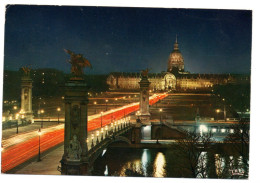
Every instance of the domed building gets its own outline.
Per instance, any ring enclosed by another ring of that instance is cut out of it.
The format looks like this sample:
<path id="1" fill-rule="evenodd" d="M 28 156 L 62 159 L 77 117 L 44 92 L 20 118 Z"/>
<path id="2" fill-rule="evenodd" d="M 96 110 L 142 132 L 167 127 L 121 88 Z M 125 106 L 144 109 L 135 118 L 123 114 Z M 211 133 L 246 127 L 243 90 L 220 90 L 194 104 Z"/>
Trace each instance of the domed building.
<path id="1" fill-rule="evenodd" d="M 176 40 L 174 44 L 174 49 L 170 54 L 168 60 L 168 65 L 167 72 L 155 73 L 148 73 L 148 78 L 151 83 L 149 88 L 154 91 L 158 91 L 173 90 L 179 92 L 209 91 L 211 91 L 214 85 L 224 85 L 230 83 L 245 83 L 250 82 L 250 76 L 246 75 L 236 74 L 192 74 L 188 71 L 184 71 L 184 60 L 182 55 L 179 49 L 179 46 L 176 35 Z M 109 86 L 109 90 L 139 90 L 140 86 L 138 82 L 140 82 L 140 73 L 133 73 L 113 72 L 108 76 L 106 81 Z"/>
<path id="2" fill-rule="evenodd" d="M 179 46 L 177 40 L 177 35 L 176 38 L 176 42 L 175 42 L 173 51 L 170 53 L 168 61 L 168 67 L 167 71 L 169 72 L 173 72 L 184 71 L 184 60 L 182 55 L 179 49 Z"/>

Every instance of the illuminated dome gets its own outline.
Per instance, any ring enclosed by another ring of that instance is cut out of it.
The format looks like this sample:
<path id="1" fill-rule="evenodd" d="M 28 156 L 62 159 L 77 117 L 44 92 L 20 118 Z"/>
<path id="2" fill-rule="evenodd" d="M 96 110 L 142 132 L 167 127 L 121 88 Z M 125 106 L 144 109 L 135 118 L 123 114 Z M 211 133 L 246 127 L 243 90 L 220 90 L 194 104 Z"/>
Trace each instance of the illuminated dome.
<path id="1" fill-rule="evenodd" d="M 176 41 L 174 45 L 174 49 L 170 54 L 168 61 L 168 72 L 170 72 L 174 70 L 174 68 L 178 70 L 179 71 L 184 71 L 184 60 L 182 55 L 180 51 L 178 45 L 177 38 L 176 36 Z"/>

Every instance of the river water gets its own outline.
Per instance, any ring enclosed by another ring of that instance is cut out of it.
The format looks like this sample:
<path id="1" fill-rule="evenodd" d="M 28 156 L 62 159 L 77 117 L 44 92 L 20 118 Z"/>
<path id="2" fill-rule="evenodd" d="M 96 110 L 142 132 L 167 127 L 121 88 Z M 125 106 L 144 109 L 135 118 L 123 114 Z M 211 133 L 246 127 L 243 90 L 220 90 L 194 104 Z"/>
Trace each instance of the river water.
<path id="1" fill-rule="evenodd" d="M 110 148 L 103 152 L 103 156 L 101 155 L 96 161 L 94 166 L 93 175 L 108 176 L 136 176 L 157 177 L 166 177 L 167 173 L 166 158 L 163 149 L 134 149 L 128 148 L 120 149 L 114 149 Z"/>
<path id="2" fill-rule="evenodd" d="M 123 148 L 109 148 L 103 151 L 102 155 L 95 161 L 93 168 L 92 174 L 98 176 L 129 176 L 136 177 L 140 176 L 145 177 L 181 177 L 192 178 L 192 176 L 188 170 L 182 167 L 189 165 L 185 160 L 181 160 L 181 157 L 177 157 L 173 149 L 145 149 Z M 208 152 L 203 152 L 199 161 L 200 167 L 205 167 L 206 169 L 202 173 L 197 175 L 197 178 L 215 178 L 211 176 L 209 171 L 216 173 L 215 177 L 219 174 L 225 170 L 225 167 L 229 166 L 228 174 L 230 174 L 231 168 L 236 165 L 236 170 L 243 171 L 241 168 L 239 169 L 238 168 L 242 162 L 241 157 L 237 157 L 229 156 L 225 158 L 220 156 L 218 154 L 214 154 L 213 157 L 214 160 L 210 162 L 208 158 L 202 158 L 207 156 Z M 231 178 L 230 175 L 226 175 L 221 178 Z M 231 160 L 236 162 L 230 166 Z M 209 168 L 212 167 L 213 169 Z"/>

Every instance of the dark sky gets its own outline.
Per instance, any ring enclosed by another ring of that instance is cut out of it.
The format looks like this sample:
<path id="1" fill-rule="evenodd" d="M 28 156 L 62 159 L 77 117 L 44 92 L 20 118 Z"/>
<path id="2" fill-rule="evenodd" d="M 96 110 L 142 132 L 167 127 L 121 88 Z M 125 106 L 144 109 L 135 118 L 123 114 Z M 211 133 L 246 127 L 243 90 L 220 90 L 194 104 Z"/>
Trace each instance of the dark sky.
<path id="1" fill-rule="evenodd" d="M 137 72 L 148 67 L 152 69 L 156 73 L 167 70 L 167 63 L 168 57 L 173 48 L 177 33 L 178 37 L 179 46 L 184 58 L 185 70 L 195 73 L 250 73 L 251 59 L 252 12 L 244 10 L 171 9 L 163 8 L 122 8 L 100 7 L 60 6 L 53 6 L 14 5 L 6 7 L 4 68 L 10 70 L 17 70 L 21 67 L 27 65 L 32 65 L 32 68 L 55 68 L 69 73 L 70 68 L 70 64 L 65 61 L 70 58 L 63 50 L 64 48 L 69 49 L 77 53 L 81 53 L 94 65 L 92 70 L 86 69 L 87 73 L 99 74 L 117 71 L 128 72 Z"/>

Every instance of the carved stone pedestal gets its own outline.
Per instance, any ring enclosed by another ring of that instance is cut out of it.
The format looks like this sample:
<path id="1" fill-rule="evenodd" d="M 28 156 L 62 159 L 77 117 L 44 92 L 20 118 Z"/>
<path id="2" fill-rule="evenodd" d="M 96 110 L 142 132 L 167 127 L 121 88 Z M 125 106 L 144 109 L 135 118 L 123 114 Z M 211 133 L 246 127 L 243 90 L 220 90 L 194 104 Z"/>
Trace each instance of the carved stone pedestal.
<path id="1" fill-rule="evenodd" d="M 140 123 L 136 123 L 133 129 L 134 137 L 134 141 L 136 144 L 141 143 L 142 136 L 141 132 L 142 124 Z"/>
<path id="2" fill-rule="evenodd" d="M 32 80 L 29 76 L 23 76 L 21 80 L 21 108 L 20 115 L 23 116 L 23 119 L 29 121 L 33 123 L 34 115 L 33 117 L 32 104 Z"/>
<path id="3" fill-rule="evenodd" d="M 88 152 L 86 140 L 87 138 L 87 123 L 88 119 L 87 119 L 88 89 L 87 85 L 83 79 L 72 79 L 66 83 L 65 88 L 65 117 L 64 140 L 64 153 L 61 162 L 61 173 L 71 175 L 89 175 L 88 167 L 88 163 L 87 154 Z"/>
<path id="4" fill-rule="evenodd" d="M 91 174 L 89 168 L 87 167 L 89 167 L 87 162 L 83 163 L 85 162 L 77 161 L 72 161 L 63 160 L 59 161 L 61 162 L 61 174 L 64 175 L 89 175 Z"/>

